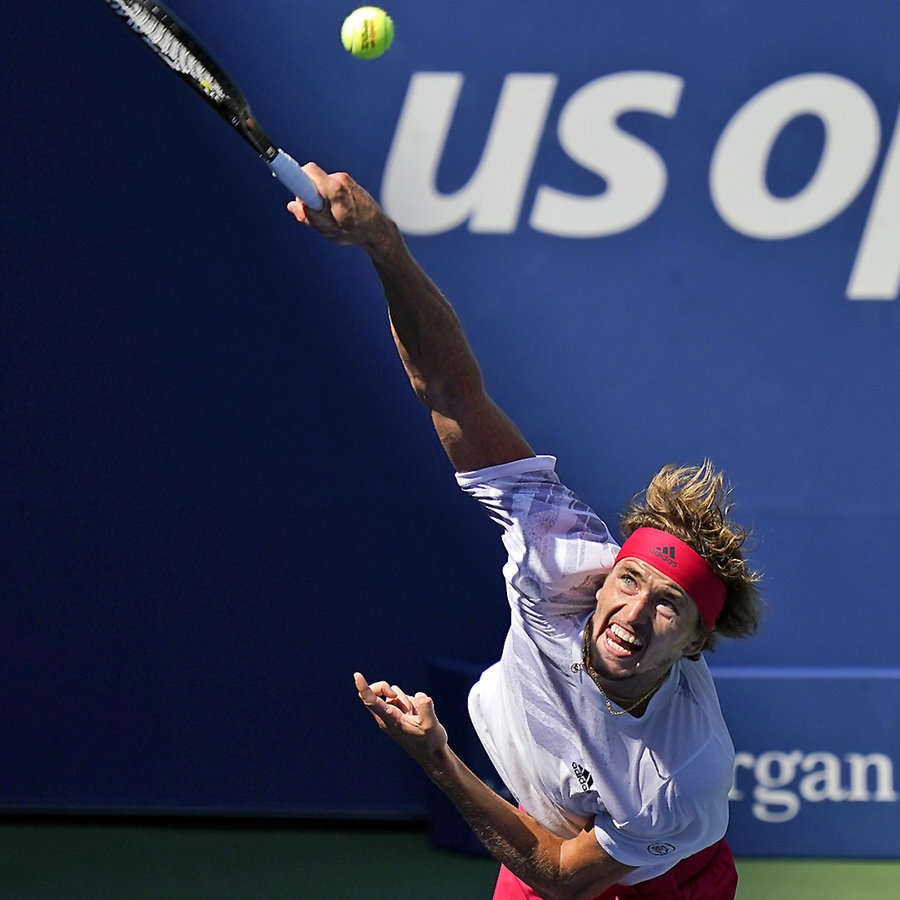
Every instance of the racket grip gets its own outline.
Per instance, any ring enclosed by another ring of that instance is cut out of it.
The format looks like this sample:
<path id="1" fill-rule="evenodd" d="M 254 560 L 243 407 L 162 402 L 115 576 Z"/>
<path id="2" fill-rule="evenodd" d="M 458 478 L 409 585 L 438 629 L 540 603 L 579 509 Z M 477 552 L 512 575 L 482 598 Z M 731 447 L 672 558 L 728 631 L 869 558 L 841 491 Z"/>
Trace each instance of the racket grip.
<path id="1" fill-rule="evenodd" d="M 322 208 L 323 202 L 312 181 L 290 155 L 279 149 L 276 155 L 267 165 L 274 176 L 296 197 L 300 199 L 313 210 L 318 210 Z"/>

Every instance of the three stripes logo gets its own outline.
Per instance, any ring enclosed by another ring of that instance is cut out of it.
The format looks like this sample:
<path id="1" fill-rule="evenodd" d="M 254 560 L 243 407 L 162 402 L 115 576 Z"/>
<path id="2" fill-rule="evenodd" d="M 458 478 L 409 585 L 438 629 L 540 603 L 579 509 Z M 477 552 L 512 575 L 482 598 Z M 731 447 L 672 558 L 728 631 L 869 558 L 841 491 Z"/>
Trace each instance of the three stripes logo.
<path id="1" fill-rule="evenodd" d="M 584 792 L 591 790 L 594 782 L 594 780 L 590 772 L 586 768 L 575 762 L 572 762 L 572 769 Z"/>
<path id="2" fill-rule="evenodd" d="M 649 551 L 658 557 L 672 568 L 677 568 L 677 562 L 675 556 L 676 549 L 675 546 L 670 546 L 666 547 L 656 547 Z"/>

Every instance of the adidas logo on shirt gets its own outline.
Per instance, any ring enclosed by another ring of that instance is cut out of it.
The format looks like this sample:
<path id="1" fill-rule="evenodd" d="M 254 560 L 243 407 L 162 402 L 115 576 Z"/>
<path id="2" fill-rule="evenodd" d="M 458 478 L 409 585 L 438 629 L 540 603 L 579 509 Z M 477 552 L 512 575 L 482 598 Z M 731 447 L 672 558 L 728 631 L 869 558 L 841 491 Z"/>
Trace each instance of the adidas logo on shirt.
<path id="1" fill-rule="evenodd" d="M 572 762 L 572 769 L 582 788 L 586 792 L 591 790 L 594 782 L 592 775 L 586 768 L 575 762 Z"/>

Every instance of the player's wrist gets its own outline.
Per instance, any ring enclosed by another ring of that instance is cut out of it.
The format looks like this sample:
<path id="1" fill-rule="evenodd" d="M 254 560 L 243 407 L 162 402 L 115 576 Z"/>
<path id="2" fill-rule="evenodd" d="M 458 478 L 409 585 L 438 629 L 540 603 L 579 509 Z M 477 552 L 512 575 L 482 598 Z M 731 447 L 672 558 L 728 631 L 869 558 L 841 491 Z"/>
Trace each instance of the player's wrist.
<path id="1" fill-rule="evenodd" d="M 458 780 L 458 768 L 460 760 L 446 742 L 438 746 L 430 747 L 417 760 L 431 780 L 440 786 L 446 786 Z"/>
<path id="2" fill-rule="evenodd" d="M 367 252 L 374 262 L 385 264 L 397 257 L 399 251 L 405 246 L 398 227 L 395 222 L 382 212 L 368 229 L 366 234 L 360 245 Z"/>

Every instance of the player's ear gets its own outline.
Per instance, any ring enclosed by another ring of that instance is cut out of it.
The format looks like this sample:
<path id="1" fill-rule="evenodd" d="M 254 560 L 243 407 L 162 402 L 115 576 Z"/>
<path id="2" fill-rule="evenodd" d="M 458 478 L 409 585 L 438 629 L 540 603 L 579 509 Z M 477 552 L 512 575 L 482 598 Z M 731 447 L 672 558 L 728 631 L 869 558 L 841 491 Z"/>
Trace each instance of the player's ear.
<path id="1" fill-rule="evenodd" d="M 690 643 L 684 648 L 683 655 L 688 658 L 695 661 L 700 659 L 703 650 L 707 647 L 709 639 L 709 634 L 704 630 L 701 634 L 697 636 L 695 640 Z"/>

